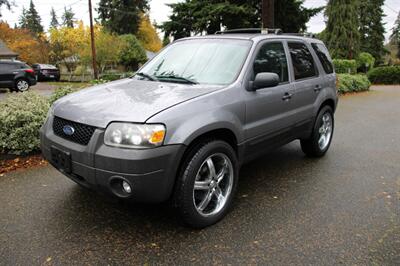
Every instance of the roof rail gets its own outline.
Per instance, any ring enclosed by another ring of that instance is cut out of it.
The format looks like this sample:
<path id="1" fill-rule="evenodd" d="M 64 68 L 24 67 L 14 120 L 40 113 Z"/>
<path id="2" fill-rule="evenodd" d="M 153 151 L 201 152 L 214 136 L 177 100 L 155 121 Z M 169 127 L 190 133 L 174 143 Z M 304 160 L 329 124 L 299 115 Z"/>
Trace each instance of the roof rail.
<path id="1" fill-rule="evenodd" d="M 307 33 L 283 33 L 286 35 L 295 36 L 299 36 L 312 38 L 316 38 L 316 35 L 314 33 L 310 33 L 306 32 Z"/>
<path id="2" fill-rule="evenodd" d="M 272 28 L 267 28 L 261 29 L 263 28 L 243 28 L 241 29 L 234 29 L 222 31 L 218 31 L 214 34 L 221 34 L 219 35 L 228 34 L 271 34 L 282 35 L 280 34 L 295 36 L 307 37 L 312 38 L 316 38 L 316 35 L 312 33 L 283 33 L 281 29 L 277 28 L 276 29 Z"/>
<path id="3" fill-rule="evenodd" d="M 255 34 L 281 34 L 283 30 L 279 29 L 271 29 L 265 28 L 267 29 L 257 28 L 244 28 L 242 29 L 234 29 L 222 31 L 218 31 L 214 34 Z"/>

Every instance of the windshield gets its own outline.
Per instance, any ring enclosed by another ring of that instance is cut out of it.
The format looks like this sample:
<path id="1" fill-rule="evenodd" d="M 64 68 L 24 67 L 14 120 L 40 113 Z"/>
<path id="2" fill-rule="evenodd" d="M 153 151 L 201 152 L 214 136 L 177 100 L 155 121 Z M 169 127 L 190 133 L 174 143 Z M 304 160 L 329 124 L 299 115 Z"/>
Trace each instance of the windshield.
<path id="1" fill-rule="evenodd" d="M 165 49 L 139 71 L 138 76 L 142 78 L 147 76 L 149 80 L 156 80 L 172 82 L 180 82 L 191 83 L 227 85 L 231 83 L 237 78 L 251 46 L 252 42 L 247 40 L 211 39 L 199 39 L 195 40 L 188 40 L 175 43 Z"/>

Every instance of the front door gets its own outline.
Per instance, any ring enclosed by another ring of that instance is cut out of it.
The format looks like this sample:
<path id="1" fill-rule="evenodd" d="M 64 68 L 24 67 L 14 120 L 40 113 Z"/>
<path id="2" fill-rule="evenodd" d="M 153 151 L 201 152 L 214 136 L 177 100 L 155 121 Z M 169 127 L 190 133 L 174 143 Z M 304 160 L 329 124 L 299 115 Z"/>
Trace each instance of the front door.
<path id="1" fill-rule="evenodd" d="M 280 144 L 270 140 L 277 139 L 284 140 L 293 122 L 292 105 L 292 97 L 295 97 L 293 85 L 289 83 L 288 59 L 282 41 L 268 41 L 259 45 L 259 49 L 256 53 L 249 78 L 251 82 L 258 73 L 267 72 L 277 73 L 280 79 L 280 84 L 274 87 L 258 89 L 257 91 L 245 91 L 246 111 L 246 123 L 245 127 L 246 143 L 246 157 L 250 156 L 254 158 L 257 154 L 266 150 L 275 144 Z"/>

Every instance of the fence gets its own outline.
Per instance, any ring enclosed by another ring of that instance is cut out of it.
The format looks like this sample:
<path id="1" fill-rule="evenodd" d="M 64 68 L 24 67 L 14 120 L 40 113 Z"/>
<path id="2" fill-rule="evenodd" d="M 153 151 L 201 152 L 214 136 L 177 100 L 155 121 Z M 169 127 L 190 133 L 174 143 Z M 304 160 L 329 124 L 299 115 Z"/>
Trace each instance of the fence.
<path id="1" fill-rule="evenodd" d="M 76 82 L 89 82 L 94 79 L 93 75 L 90 73 L 75 74 L 73 73 L 61 73 L 60 79 L 61 81 Z M 124 73 L 107 73 L 99 74 L 99 79 L 111 80 L 115 80 L 125 78 L 133 75 L 133 73 L 131 72 L 128 72 Z"/>

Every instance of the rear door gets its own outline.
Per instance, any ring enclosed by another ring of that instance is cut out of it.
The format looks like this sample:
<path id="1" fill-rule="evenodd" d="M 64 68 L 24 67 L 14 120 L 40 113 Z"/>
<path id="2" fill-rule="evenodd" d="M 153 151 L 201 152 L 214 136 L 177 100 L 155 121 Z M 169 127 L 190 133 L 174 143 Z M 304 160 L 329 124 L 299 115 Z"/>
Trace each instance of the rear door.
<path id="1" fill-rule="evenodd" d="M 325 73 L 326 74 L 324 78 L 325 80 L 324 88 L 326 87 L 335 88 L 336 86 L 336 76 L 334 72 L 334 67 L 328 50 L 323 43 L 312 43 L 311 45 L 320 62 Z"/>
<path id="2" fill-rule="evenodd" d="M 296 98 L 292 101 L 296 114 L 296 125 L 299 126 L 310 123 L 314 115 L 314 104 L 316 101 L 319 93 L 323 87 L 324 79 L 320 75 L 314 58 L 310 50 L 311 47 L 307 43 L 300 40 L 296 41 L 291 40 L 287 42 L 289 50 L 293 74 Z"/>
<path id="3" fill-rule="evenodd" d="M 270 72 L 278 74 L 280 78 L 280 83 L 277 87 L 263 88 L 256 91 L 245 91 L 246 113 L 246 122 L 245 131 L 247 142 L 246 148 L 247 154 L 256 155 L 260 150 L 264 150 L 271 146 L 270 142 L 274 137 L 281 136 L 287 132 L 292 122 L 291 113 L 292 110 L 291 99 L 288 95 L 293 95 L 294 91 L 293 85 L 289 83 L 288 59 L 283 41 L 271 41 L 260 43 L 257 50 L 249 74 L 249 80 L 253 81 L 256 75 L 263 72 Z"/>

